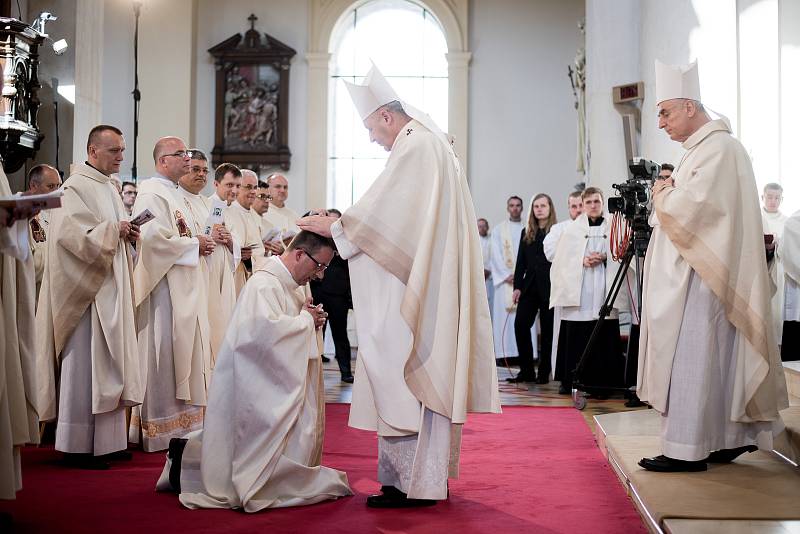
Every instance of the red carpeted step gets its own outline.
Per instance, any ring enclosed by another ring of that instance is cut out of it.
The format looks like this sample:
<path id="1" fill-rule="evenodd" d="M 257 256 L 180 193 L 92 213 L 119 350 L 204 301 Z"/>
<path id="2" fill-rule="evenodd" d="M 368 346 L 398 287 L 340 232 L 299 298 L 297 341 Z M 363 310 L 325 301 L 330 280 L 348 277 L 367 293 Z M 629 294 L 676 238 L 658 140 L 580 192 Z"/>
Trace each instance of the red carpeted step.
<path id="1" fill-rule="evenodd" d="M 334 404 L 327 406 L 324 464 L 347 472 L 355 496 L 306 507 L 263 511 L 252 515 L 230 510 L 187 510 L 180 505 L 175 495 L 156 493 L 153 488 L 163 465 L 164 454 L 135 452 L 133 461 L 115 463 L 110 471 L 81 471 L 58 466 L 59 454 L 49 448 L 23 450 L 23 488 L 16 501 L 0 502 L 0 510 L 13 513 L 16 532 L 141 534 L 145 532 L 228 533 L 270 532 L 383 533 L 420 532 L 465 534 L 474 532 L 557 533 L 591 532 L 595 533 L 646 532 L 636 510 L 604 459 L 580 413 L 571 408 L 505 407 L 503 415 L 471 415 L 463 433 L 461 478 L 450 482 L 451 499 L 432 508 L 409 510 L 373 510 L 365 507 L 365 497 L 380 487 L 375 480 L 377 442 L 374 434 L 347 427 L 348 405 Z"/>

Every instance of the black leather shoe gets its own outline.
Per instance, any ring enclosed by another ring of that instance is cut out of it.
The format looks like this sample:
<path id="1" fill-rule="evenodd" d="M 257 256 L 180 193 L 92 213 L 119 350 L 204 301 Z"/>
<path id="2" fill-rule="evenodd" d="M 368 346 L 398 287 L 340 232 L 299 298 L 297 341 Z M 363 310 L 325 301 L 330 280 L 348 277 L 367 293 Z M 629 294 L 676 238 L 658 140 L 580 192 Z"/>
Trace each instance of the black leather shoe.
<path id="1" fill-rule="evenodd" d="M 705 461 L 686 461 L 667 457 L 662 455 L 651 458 L 644 458 L 639 461 L 638 465 L 647 470 L 657 472 L 692 472 L 707 471 L 707 466 Z"/>
<path id="2" fill-rule="evenodd" d="M 171 460 L 169 475 L 169 482 L 175 492 L 181 494 L 180 480 L 182 456 L 188 440 L 181 438 L 172 438 L 169 443 L 168 450 L 168 456 Z"/>
<path id="3" fill-rule="evenodd" d="M 350 376 L 345 376 L 341 377 L 341 381 L 347 383 L 351 384 L 354 382 L 354 378 L 351 374 Z"/>
<path id="4" fill-rule="evenodd" d="M 563 395 L 570 395 L 573 393 L 572 392 L 571 388 L 566 386 L 562 384 L 559 388 L 558 393 L 558 394 Z"/>
<path id="5" fill-rule="evenodd" d="M 533 382 L 536 380 L 535 377 L 530 377 L 525 375 L 519 374 L 515 377 L 512 377 L 506 378 L 506 382 L 510 383 L 514 383 Z"/>
<path id="6" fill-rule="evenodd" d="M 367 497 L 367 506 L 373 508 L 404 508 L 432 506 L 436 504 L 437 500 L 421 499 L 411 499 L 404 493 L 392 486 L 382 486 L 381 490 L 382 494 L 371 495 Z"/>
<path id="7" fill-rule="evenodd" d="M 745 453 L 751 453 L 757 451 L 758 447 L 754 445 L 745 446 L 731 449 L 722 449 L 711 452 L 707 458 L 703 461 L 710 463 L 731 463 L 739 456 Z"/>
<path id="8" fill-rule="evenodd" d="M 549 375 L 540 373 L 536 380 L 536 384 L 544 385 L 549 383 Z"/>
<path id="9" fill-rule="evenodd" d="M 101 457 L 97 457 L 90 453 L 65 453 L 64 455 L 63 462 L 66 466 L 76 468 L 90 470 L 108 470 L 110 466 L 107 461 L 104 461 Z"/>
<path id="10" fill-rule="evenodd" d="M 324 355 L 321 355 L 321 358 L 322 362 L 326 363 L 330 362 L 330 358 Z"/>

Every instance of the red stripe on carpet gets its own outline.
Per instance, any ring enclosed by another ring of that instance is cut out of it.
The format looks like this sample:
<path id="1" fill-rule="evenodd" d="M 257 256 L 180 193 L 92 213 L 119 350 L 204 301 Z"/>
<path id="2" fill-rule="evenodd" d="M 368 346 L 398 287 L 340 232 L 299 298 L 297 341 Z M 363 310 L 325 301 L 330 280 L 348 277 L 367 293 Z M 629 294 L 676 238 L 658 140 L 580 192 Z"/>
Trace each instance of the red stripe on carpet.
<path id="1" fill-rule="evenodd" d="M 365 507 L 366 494 L 376 492 L 376 434 L 347 427 L 348 405 L 328 404 L 323 464 L 346 471 L 355 496 L 301 508 L 270 510 L 252 514 L 228 510 L 189 510 L 182 507 L 174 494 L 155 493 L 154 486 L 163 465 L 164 454 L 135 452 L 133 462 L 116 462 L 110 471 L 92 472 L 64 468 L 57 464 L 58 454 L 51 448 L 30 448 L 23 451 L 23 488 L 16 501 L 1 502 L 0 510 L 13 513 L 16 532 L 144 533 L 279 532 L 302 532 L 457 533 L 488 532 L 563 533 L 586 532 L 598 533 L 645 532 L 642 522 L 620 484 L 602 456 L 581 414 L 572 408 L 530 407 L 505 407 L 502 415 L 472 414 L 464 428 L 460 479 L 450 482 L 451 499 L 430 508 L 407 510 L 373 510 Z"/>

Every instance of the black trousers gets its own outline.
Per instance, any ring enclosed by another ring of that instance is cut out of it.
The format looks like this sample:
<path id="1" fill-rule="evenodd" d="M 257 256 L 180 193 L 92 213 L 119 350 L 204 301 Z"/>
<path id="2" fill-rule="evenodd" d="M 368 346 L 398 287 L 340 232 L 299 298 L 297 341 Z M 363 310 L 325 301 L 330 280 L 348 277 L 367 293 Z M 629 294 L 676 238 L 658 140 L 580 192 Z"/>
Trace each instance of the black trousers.
<path id="1" fill-rule="evenodd" d="M 319 293 L 313 297 L 316 303 L 322 303 L 324 309 L 328 314 L 328 319 L 335 348 L 335 355 L 342 377 L 352 376 L 351 365 L 351 348 L 347 334 L 347 315 L 350 307 L 348 299 L 343 296 L 339 296 Z"/>
<path id="2" fill-rule="evenodd" d="M 800 322 L 796 321 L 784 321 L 782 342 L 781 347 L 781 361 L 791 361 L 800 360 Z"/>
<path id="3" fill-rule="evenodd" d="M 619 320 L 605 319 L 591 351 L 587 356 L 580 378 L 582 385 L 596 389 L 623 387 L 625 380 L 625 361 L 620 335 Z M 597 321 L 570 321 L 562 319 L 560 327 L 555 378 L 568 388 L 572 387 L 574 371 L 587 345 Z"/>
<path id="4" fill-rule="evenodd" d="M 539 365 L 538 370 L 539 376 L 548 377 L 551 371 L 551 352 L 553 332 L 553 310 L 549 308 L 549 301 L 541 297 L 534 287 L 521 296 L 518 303 L 514 325 L 516 341 L 519 355 L 520 375 L 533 379 L 536 375 L 534 368 L 533 349 L 531 331 L 537 315 L 539 314 L 541 330 L 541 348 L 539 354 Z"/>

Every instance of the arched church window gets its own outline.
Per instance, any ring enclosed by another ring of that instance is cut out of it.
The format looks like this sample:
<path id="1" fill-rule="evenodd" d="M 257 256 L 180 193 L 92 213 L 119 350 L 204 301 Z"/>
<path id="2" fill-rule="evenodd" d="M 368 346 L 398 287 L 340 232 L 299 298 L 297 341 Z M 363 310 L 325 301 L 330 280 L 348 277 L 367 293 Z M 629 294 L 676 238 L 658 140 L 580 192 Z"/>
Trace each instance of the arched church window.
<path id="1" fill-rule="evenodd" d="M 448 128 L 448 67 L 446 58 L 447 46 L 441 24 L 424 5 L 406 0 L 373 0 L 358 5 L 342 18 L 332 36 L 330 49 L 332 56 L 330 87 L 328 150 L 329 155 L 327 192 L 328 206 L 343 210 L 349 207 L 363 195 L 384 167 L 388 154 L 381 146 L 370 142 L 369 137 L 341 79 L 353 82 L 362 83 L 373 61 L 402 98 L 414 106 L 427 112 L 444 131 Z"/>

